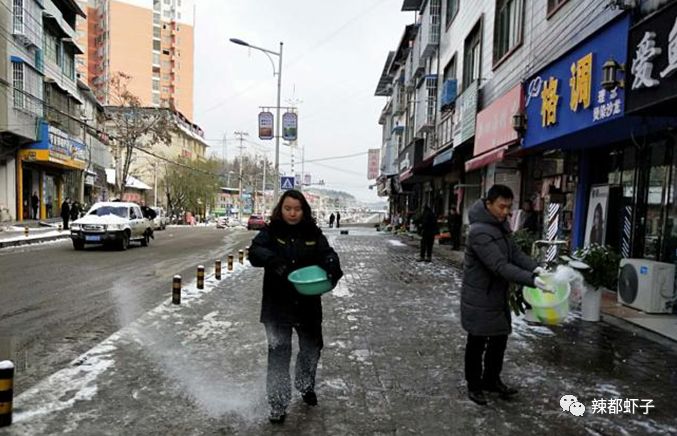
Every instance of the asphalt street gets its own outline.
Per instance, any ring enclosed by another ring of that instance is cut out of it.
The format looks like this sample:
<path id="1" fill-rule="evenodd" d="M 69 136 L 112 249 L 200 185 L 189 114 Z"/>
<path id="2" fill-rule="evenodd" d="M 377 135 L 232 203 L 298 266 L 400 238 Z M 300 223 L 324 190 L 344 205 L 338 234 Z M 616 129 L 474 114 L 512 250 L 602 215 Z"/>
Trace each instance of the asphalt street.
<path id="1" fill-rule="evenodd" d="M 212 227 L 170 227 L 164 231 L 156 231 L 149 248 L 133 244 L 124 252 L 97 246 L 89 246 L 83 251 L 75 251 L 69 240 L 4 249 L 0 249 L 0 358 L 12 358 L 17 364 L 16 393 L 20 393 L 48 375 L 57 371 L 87 350 L 164 300 L 171 292 L 172 276 L 180 273 L 186 280 L 195 278 L 197 264 L 205 264 L 208 272 L 212 270 L 215 259 L 225 257 L 248 245 L 255 233 L 240 229 L 216 229 Z"/>

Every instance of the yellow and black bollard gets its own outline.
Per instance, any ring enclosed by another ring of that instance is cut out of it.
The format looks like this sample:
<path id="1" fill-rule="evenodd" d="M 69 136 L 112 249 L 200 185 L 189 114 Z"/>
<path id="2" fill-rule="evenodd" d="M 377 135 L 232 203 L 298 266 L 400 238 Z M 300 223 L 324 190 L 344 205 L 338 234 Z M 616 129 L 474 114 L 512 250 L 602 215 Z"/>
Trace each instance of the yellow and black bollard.
<path id="1" fill-rule="evenodd" d="M 221 261 L 220 259 L 215 261 L 215 276 L 216 280 L 221 280 Z"/>
<path id="2" fill-rule="evenodd" d="M 228 255 L 228 261 L 227 265 L 228 271 L 232 271 L 233 269 L 233 262 L 234 256 L 232 255 Z"/>
<path id="3" fill-rule="evenodd" d="M 26 226 L 24 228 L 24 236 L 27 237 L 29 236 L 29 228 L 30 227 Z"/>
<path id="4" fill-rule="evenodd" d="M 197 270 L 197 289 L 204 289 L 204 266 L 202 265 L 198 265 Z"/>
<path id="5" fill-rule="evenodd" d="M 172 292 L 172 303 L 175 304 L 180 304 L 181 300 L 181 283 L 182 279 L 181 275 L 175 275 L 173 279 Z"/>
<path id="6" fill-rule="evenodd" d="M 238 260 L 240 264 L 243 264 L 244 262 L 244 252 L 243 250 L 239 250 L 238 253 Z"/>
<path id="7" fill-rule="evenodd" d="M 13 382 L 14 374 L 14 363 L 8 360 L 0 361 L 0 427 L 5 427 L 11 425 L 12 421 Z"/>

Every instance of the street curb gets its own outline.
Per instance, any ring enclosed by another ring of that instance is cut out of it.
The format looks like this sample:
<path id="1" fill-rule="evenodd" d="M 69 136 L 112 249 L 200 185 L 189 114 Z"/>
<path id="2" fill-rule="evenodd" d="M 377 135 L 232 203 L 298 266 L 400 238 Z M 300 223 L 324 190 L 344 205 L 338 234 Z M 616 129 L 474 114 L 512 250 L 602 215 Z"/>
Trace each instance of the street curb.
<path id="1" fill-rule="evenodd" d="M 58 236 L 53 236 L 41 238 L 35 238 L 24 240 L 4 241 L 0 241 L 0 249 L 5 248 L 36 244 L 39 243 L 59 240 L 64 239 L 70 239 L 70 235 L 56 235 Z"/>

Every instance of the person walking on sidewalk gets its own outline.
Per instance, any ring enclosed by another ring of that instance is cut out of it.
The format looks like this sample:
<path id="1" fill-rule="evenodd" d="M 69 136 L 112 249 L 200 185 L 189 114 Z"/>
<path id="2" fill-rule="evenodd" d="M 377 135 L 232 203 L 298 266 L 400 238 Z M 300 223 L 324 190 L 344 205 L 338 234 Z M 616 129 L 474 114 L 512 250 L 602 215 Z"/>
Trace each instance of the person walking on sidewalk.
<path id="1" fill-rule="evenodd" d="M 340 221 L 341 217 L 340 212 L 337 211 L 336 216 L 336 228 L 339 228 L 340 226 Z"/>
<path id="2" fill-rule="evenodd" d="M 434 243 L 435 236 L 438 232 L 437 218 L 429 206 L 425 206 L 423 213 L 420 219 L 421 230 L 420 257 L 416 260 L 419 262 L 424 261 L 431 262 L 432 251 Z"/>
<path id="3" fill-rule="evenodd" d="M 449 230 L 450 237 L 452 242 L 452 250 L 459 250 L 460 246 L 462 219 L 462 218 L 455 207 L 452 206 L 449 211 L 447 222 Z"/>
<path id="4" fill-rule="evenodd" d="M 339 259 L 313 218 L 311 208 L 302 193 L 296 190 L 288 190 L 282 195 L 271 216 L 270 224 L 261 230 L 251 243 L 248 259 L 254 267 L 264 267 L 263 294 L 260 320 L 265 326 L 268 346 L 267 397 L 271 408 L 269 420 L 274 423 L 280 423 L 284 421 L 288 404 L 291 398 L 291 384 L 289 371 L 292 347 L 292 329 L 298 334 L 299 350 L 296 362 L 295 387 L 301 394 L 304 402 L 311 406 L 317 405 L 317 398 L 314 390 L 316 370 L 323 344 L 322 331 L 322 309 L 320 296 L 308 296 L 298 293 L 287 277 L 290 272 L 303 267 L 318 265 L 325 269 L 334 286 L 342 276 Z"/>
<path id="5" fill-rule="evenodd" d="M 520 285 L 534 287 L 551 292 L 553 291 L 538 275 L 545 271 L 538 266 L 537 262 L 523 253 L 512 239 L 507 218 L 512 208 L 513 194 L 509 187 L 502 185 L 494 185 L 489 189 L 486 199 L 477 201 L 469 210 L 470 228 L 466 246 L 461 297 L 461 315 L 462 327 L 468 333 L 465 354 L 465 373 L 469 398 L 477 404 L 486 405 L 487 401 L 483 391 L 498 392 L 503 399 L 516 395 L 517 390 L 506 386 L 500 378 L 508 336 L 511 332 L 511 318 L 509 306 L 509 283 L 514 282 Z"/>
<path id="6" fill-rule="evenodd" d="M 329 227 L 332 228 L 333 228 L 334 223 L 335 219 L 335 217 L 334 213 L 331 213 L 329 217 Z"/>
<path id="7" fill-rule="evenodd" d="M 31 206 L 32 214 L 31 218 L 34 220 L 38 220 L 39 197 L 37 196 L 37 192 L 33 192 L 32 196 L 31 197 Z"/>
<path id="8" fill-rule="evenodd" d="M 63 230 L 68 230 L 69 228 L 70 211 L 69 198 L 67 198 L 62 202 L 61 206 L 61 210 L 60 215 L 63 221 Z"/>

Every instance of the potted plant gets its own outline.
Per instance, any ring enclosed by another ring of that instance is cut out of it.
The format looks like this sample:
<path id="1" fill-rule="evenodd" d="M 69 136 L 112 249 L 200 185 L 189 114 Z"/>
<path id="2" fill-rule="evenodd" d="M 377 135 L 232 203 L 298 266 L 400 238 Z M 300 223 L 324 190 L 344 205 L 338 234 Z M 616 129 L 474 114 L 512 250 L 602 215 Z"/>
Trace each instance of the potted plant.
<path id="1" fill-rule="evenodd" d="M 582 319 L 586 321 L 599 321 L 601 304 L 602 288 L 615 289 L 617 284 L 620 257 L 611 247 L 593 244 L 575 252 L 573 257 L 580 260 L 591 268 L 581 271 L 586 283 L 585 292 L 583 292 L 581 305 Z"/>

